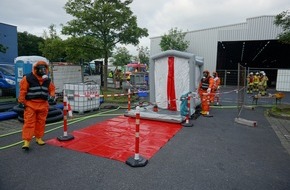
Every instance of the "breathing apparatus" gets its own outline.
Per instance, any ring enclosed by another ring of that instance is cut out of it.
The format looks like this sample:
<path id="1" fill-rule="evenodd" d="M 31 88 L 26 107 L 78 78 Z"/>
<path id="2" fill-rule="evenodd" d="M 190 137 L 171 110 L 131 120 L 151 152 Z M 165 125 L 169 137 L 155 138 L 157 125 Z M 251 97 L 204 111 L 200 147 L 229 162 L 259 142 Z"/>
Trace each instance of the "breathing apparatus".
<path id="1" fill-rule="evenodd" d="M 209 74 L 208 71 L 204 71 L 203 74 L 203 79 L 206 79 L 207 78 Z"/>
<path id="2" fill-rule="evenodd" d="M 42 77 L 43 80 L 46 80 L 48 78 L 47 73 L 47 67 L 44 65 L 38 65 L 34 68 L 36 68 L 36 74 L 41 77 Z"/>

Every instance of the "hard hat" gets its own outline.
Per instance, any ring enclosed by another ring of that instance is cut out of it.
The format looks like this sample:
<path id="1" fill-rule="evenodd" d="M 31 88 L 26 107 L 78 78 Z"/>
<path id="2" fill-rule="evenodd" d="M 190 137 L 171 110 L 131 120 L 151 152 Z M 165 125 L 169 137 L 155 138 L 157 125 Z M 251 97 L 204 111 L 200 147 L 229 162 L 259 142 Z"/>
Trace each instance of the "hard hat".
<path id="1" fill-rule="evenodd" d="M 253 75 L 253 72 L 250 72 L 250 75 Z"/>

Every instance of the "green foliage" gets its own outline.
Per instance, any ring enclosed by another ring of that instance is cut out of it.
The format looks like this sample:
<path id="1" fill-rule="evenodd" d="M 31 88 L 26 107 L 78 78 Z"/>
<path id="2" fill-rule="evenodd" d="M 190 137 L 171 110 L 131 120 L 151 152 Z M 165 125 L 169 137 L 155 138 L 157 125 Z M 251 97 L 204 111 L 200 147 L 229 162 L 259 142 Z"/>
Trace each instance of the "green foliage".
<path id="1" fill-rule="evenodd" d="M 138 55 L 140 62 L 145 64 L 149 64 L 149 60 L 150 52 L 148 47 L 142 47 L 144 46 L 139 47 L 138 45 L 137 52 L 138 50 Z"/>
<path id="2" fill-rule="evenodd" d="M 131 60 L 131 55 L 130 55 L 128 50 L 124 47 L 118 47 L 116 53 L 113 54 L 114 61 L 113 64 L 115 66 L 120 66 L 122 67 L 129 63 Z"/>
<path id="3" fill-rule="evenodd" d="M 279 114 L 290 115 L 290 110 L 288 105 L 287 107 L 285 106 L 287 108 L 282 109 L 277 107 L 278 106 L 274 106 L 271 108 L 271 112 L 277 115 Z"/>
<path id="4" fill-rule="evenodd" d="M 41 51 L 43 56 L 50 60 L 52 62 L 57 62 L 64 61 L 65 57 L 66 57 L 65 46 L 65 42 L 58 36 L 56 31 L 55 29 L 55 25 L 50 25 L 49 28 L 48 35 L 45 30 L 44 38 L 45 36 L 45 38 L 44 42 L 39 44 L 39 48 Z"/>
<path id="5" fill-rule="evenodd" d="M 97 43 L 93 37 L 89 36 L 86 36 L 82 37 L 71 37 L 69 38 L 65 41 L 66 45 L 66 53 L 67 55 L 66 60 L 69 62 L 77 63 L 81 60 L 83 60 L 86 62 L 88 62 L 92 60 L 97 58 L 101 58 L 101 52 L 95 51 L 96 47 L 97 47 Z"/>
<path id="6" fill-rule="evenodd" d="M 276 25 L 282 27 L 283 31 L 282 33 L 278 35 L 279 41 L 281 41 L 283 43 L 290 44 L 290 11 L 286 10 L 288 11 L 283 11 L 283 12 L 277 15 L 276 15 L 274 23 Z"/>
<path id="7" fill-rule="evenodd" d="M 184 51 L 188 48 L 189 44 L 189 41 L 184 40 L 186 33 L 183 33 L 182 30 L 178 30 L 177 28 L 173 28 L 169 30 L 169 33 L 162 36 L 160 44 L 159 44 L 162 50 L 162 51 L 171 50 L 175 50 Z"/>
<path id="8" fill-rule="evenodd" d="M 54 26 L 53 24 L 49 26 L 49 30 L 44 32 L 45 41 L 41 44 L 40 43 L 40 48 L 43 53 L 43 55 L 49 59 L 51 61 L 59 62 L 60 61 L 64 61 L 74 63 L 79 63 L 81 59 L 82 60 L 86 61 L 90 61 L 101 56 L 100 52 L 95 53 L 95 47 L 97 47 L 97 43 L 94 37 L 89 36 L 75 37 L 71 37 L 65 40 L 62 40 L 58 35 L 55 28 L 55 24 Z"/>
<path id="9" fill-rule="evenodd" d="M 56 38 L 54 39 L 46 39 L 44 43 L 40 44 L 40 49 L 42 52 L 43 56 L 50 60 L 52 62 L 59 62 L 64 61 L 66 57 L 65 48 L 65 42 L 60 38 Z"/>
<path id="10" fill-rule="evenodd" d="M 18 55 L 21 56 L 38 55 L 42 55 L 42 53 L 39 48 L 39 44 L 44 43 L 44 39 L 41 37 L 36 36 L 28 33 L 29 32 L 23 31 L 25 32 L 18 32 Z"/>
<path id="11" fill-rule="evenodd" d="M 115 48 L 116 44 L 130 44 L 137 45 L 139 42 L 139 38 L 146 36 L 148 36 L 148 31 L 144 28 L 139 28 L 137 25 L 137 18 L 133 14 L 129 6 L 132 2 L 132 0 L 109 0 L 68 0 L 64 7 L 66 12 L 74 17 L 74 19 L 68 22 L 66 26 L 63 26 L 62 33 L 68 35 L 75 37 L 80 37 L 89 36 L 95 39 L 95 46 L 93 51 L 96 53 L 101 53 L 103 58 L 105 59 L 104 76 L 103 78 L 107 78 L 108 62 L 108 58 L 114 48 Z M 107 82 L 105 79 L 104 84 L 104 88 L 107 88 Z"/>

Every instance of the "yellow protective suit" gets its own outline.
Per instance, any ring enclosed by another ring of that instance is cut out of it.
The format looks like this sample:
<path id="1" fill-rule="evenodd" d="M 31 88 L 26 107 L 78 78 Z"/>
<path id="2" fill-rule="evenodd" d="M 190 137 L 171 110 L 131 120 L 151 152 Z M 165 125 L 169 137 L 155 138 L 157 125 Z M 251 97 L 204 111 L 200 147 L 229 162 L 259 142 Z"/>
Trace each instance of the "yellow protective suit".
<path id="1" fill-rule="evenodd" d="M 254 77 L 253 84 L 253 90 L 254 92 L 258 92 L 258 85 L 260 81 L 260 78 L 259 73 L 256 73 Z"/>

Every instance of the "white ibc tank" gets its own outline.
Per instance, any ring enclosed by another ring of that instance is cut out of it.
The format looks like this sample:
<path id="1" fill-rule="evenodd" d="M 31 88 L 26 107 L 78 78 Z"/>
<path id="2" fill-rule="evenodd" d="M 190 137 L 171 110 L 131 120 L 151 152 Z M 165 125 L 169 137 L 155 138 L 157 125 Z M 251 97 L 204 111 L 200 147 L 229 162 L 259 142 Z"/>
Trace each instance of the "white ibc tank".
<path id="1" fill-rule="evenodd" d="M 100 85 L 96 84 L 74 83 L 76 84 L 64 84 L 64 95 L 68 97 L 68 103 L 70 104 L 72 111 L 80 113 L 83 113 L 87 111 L 92 111 L 98 109 L 100 106 L 100 96 L 99 98 L 100 92 Z"/>

